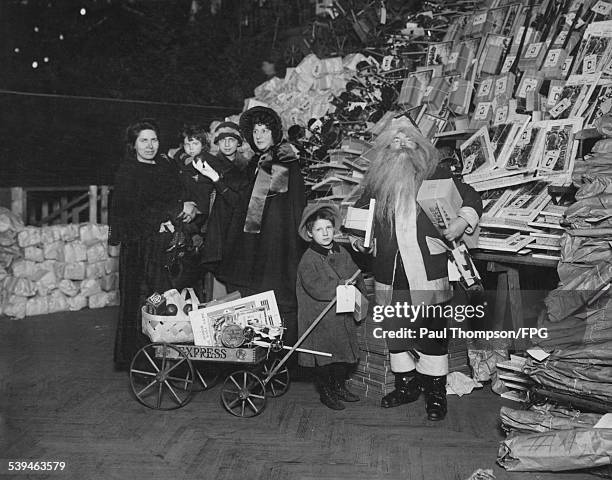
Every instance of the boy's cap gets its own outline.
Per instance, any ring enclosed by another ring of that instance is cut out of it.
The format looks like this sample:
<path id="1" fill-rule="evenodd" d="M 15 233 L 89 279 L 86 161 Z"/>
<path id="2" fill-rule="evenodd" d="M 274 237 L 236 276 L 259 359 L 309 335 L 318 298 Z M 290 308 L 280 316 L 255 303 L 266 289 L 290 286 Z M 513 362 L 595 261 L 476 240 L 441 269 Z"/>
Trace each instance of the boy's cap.
<path id="1" fill-rule="evenodd" d="M 229 137 L 235 138 L 238 142 L 240 146 L 244 142 L 240 132 L 239 126 L 233 122 L 221 122 L 215 129 L 213 143 L 218 145 L 218 142 L 224 138 Z"/>
<path id="2" fill-rule="evenodd" d="M 299 237 L 310 243 L 311 239 L 308 235 L 306 224 L 309 218 L 319 211 L 327 211 L 334 217 L 334 224 L 337 229 L 341 223 L 341 216 L 340 211 L 337 206 L 331 203 L 310 203 L 304 209 L 298 230 Z"/>

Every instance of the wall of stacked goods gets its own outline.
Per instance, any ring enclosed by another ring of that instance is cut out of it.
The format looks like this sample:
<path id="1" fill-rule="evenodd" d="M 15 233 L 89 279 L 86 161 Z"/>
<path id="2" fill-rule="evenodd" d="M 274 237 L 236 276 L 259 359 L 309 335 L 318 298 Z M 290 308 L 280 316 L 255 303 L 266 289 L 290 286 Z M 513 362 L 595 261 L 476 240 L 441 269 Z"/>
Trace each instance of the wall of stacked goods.
<path id="1" fill-rule="evenodd" d="M 65 311 L 74 311 L 86 308 L 98 308 L 119 304 L 118 247 L 107 247 L 108 226 L 88 223 L 44 226 L 40 227 L 26 226 L 6 208 L 0 208 L 0 314 L 16 318 Z"/>

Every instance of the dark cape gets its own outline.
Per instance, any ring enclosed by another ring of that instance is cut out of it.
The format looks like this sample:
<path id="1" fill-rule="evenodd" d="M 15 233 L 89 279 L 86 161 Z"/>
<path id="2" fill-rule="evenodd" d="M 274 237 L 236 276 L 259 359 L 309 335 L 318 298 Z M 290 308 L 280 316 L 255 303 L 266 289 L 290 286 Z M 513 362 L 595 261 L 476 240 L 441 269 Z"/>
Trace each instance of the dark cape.
<path id="1" fill-rule="evenodd" d="M 109 219 L 109 244 L 121 244 L 119 265 L 120 275 L 120 298 L 121 302 L 115 340 L 114 359 L 116 367 L 122 369 L 126 368 L 138 349 L 149 341 L 141 332 L 141 316 L 140 309 L 147 297 L 156 291 L 162 293 L 171 287 L 169 275 L 165 267 L 166 259 L 166 251 L 173 234 L 159 232 L 160 224 L 175 217 L 182 209 L 182 189 L 175 166 L 167 158 L 157 157 L 155 164 L 146 164 L 131 158 L 126 158 L 118 169 L 115 180 Z"/>
<path id="2" fill-rule="evenodd" d="M 242 229 L 238 234 L 231 254 L 232 262 L 219 271 L 219 279 L 238 288 L 243 295 L 273 290 L 281 313 L 288 312 L 285 316 L 287 330 L 285 338 L 290 342 L 296 338 L 297 330 L 295 286 L 297 267 L 306 245 L 297 234 L 302 212 L 306 203 L 304 182 L 301 174 L 298 160 L 290 146 L 286 142 L 282 142 L 263 154 L 256 154 L 251 161 L 250 168 L 257 167 L 257 172 L 244 196 Z M 267 176 L 271 177 L 268 190 L 262 194 L 261 180 Z M 259 233 L 248 233 L 244 230 L 253 230 L 244 224 L 255 225 Z M 255 197 L 262 199 L 261 203 L 252 209 Z M 281 179 L 275 172 L 280 172 Z"/>
<path id="3" fill-rule="evenodd" d="M 221 176 L 214 186 L 216 194 L 207 224 L 205 243 L 202 252 L 202 261 L 205 268 L 223 279 L 223 273 L 233 269 L 234 253 L 241 246 L 236 244 L 240 239 L 244 224 L 246 203 L 248 199 L 247 195 L 250 190 L 251 175 L 245 166 L 241 168 L 219 152 L 215 157 L 208 159 L 209 165 Z"/>

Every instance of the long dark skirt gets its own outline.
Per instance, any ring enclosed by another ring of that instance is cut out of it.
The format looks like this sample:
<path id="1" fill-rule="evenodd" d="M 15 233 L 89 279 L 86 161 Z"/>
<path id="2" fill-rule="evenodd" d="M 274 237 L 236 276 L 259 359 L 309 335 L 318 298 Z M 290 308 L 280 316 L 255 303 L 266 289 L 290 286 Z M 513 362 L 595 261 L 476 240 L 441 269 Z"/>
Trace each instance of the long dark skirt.
<path id="1" fill-rule="evenodd" d="M 151 237 L 121 243 L 119 267 L 120 277 L 120 308 L 115 340 L 114 356 L 115 368 L 126 370 L 137 350 L 151 341 L 141 331 L 141 307 L 148 296 L 155 292 L 162 293 L 171 288 L 170 278 L 165 267 L 166 259 L 166 250 L 172 237 L 169 233 L 160 233 Z"/>

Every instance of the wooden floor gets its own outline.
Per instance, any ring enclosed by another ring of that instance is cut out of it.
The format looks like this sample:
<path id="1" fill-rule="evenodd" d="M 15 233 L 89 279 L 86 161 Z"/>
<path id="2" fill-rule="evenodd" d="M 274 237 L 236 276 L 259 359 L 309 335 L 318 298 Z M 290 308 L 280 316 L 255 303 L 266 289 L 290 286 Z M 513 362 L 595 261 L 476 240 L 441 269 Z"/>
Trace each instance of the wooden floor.
<path id="1" fill-rule="evenodd" d="M 331 411 L 320 404 L 311 383 L 294 382 L 285 396 L 268 400 L 266 409 L 260 416 L 248 419 L 232 417 L 219 403 L 219 387 L 199 394 L 185 408 L 167 412 L 149 410 L 135 401 L 130 394 L 127 374 L 113 372 L 111 359 L 116 308 L 49 315 L 21 320 L 0 319 L 0 459 L 19 459 L 67 462 L 66 471 L 53 475 L 35 474 L 31 478 L 120 479 L 250 479 L 296 479 L 311 480 L 341 479 L 464 480 L 477 468 L 493 468 L 497 479 L 526 480 L 578 479 L 593 478 L 583 474 L 508 473 L 495 465 L 498 443 L 503 436 L 498 427 L 499 398 L 486 388 L 463 398 L 449 397 L 449 413 L 446 421 L 435 423 L 426 421 L 422 402 L 393 409 L 382 409 L 368 401 L 352 404 L 343 412 Z M 21 473 L 14 478 L 28 478 Z"/>

